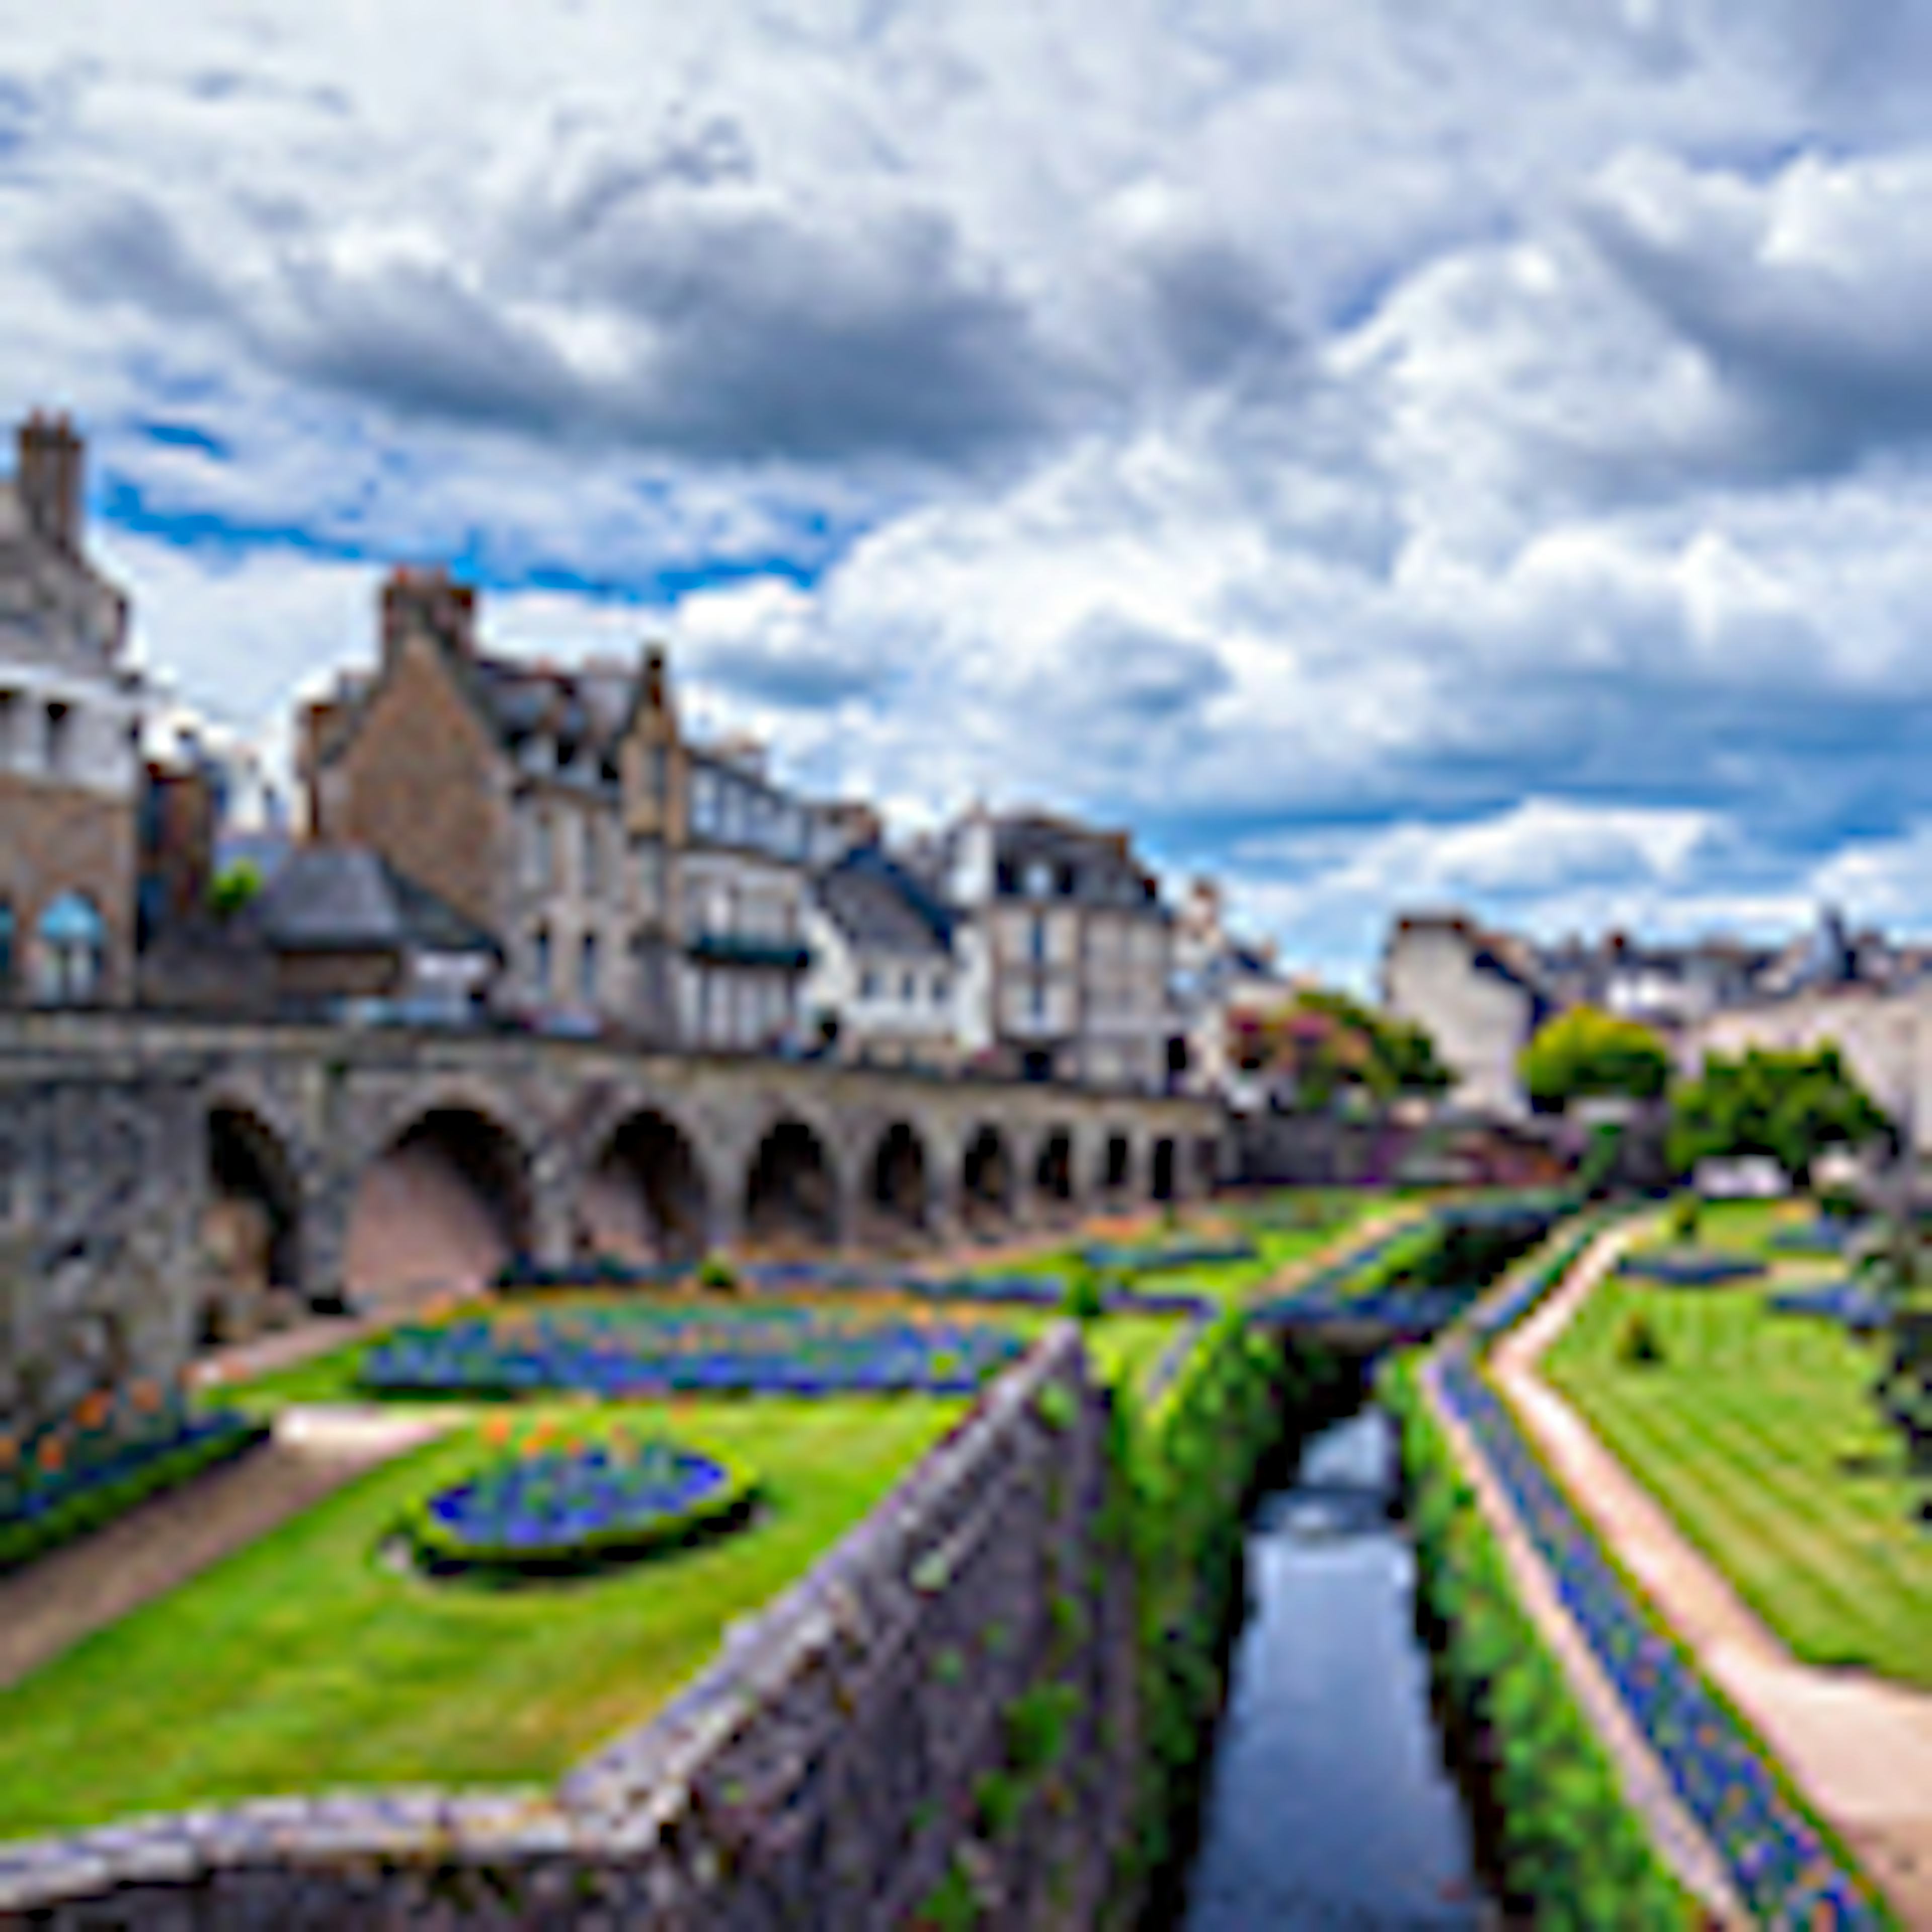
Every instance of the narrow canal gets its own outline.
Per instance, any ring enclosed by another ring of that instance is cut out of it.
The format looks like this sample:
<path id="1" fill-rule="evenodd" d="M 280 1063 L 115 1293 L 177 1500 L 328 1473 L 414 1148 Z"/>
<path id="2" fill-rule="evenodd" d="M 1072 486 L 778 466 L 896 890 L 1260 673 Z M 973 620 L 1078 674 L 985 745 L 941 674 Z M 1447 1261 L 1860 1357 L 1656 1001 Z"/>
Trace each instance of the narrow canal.
<path id="1" fill-rule="evenodd" d="M 1293 1482 L 1262 1500 L 1246 1546 L 1250 1614 L 1238 1641 L 1184 1921 L 1188 1932 L 1255 1932 L 1255 1928 L 1470 1928 L 1486 1922 L 1482 1888 L 1473 1870 L 1469 1832 L 1455 1783 L 1444 1768 L 1430 1703 L 1427 1659 L 1413 1628 L 1413 1558 L 1389 1510 L 1399 1484 L 1394 1429 L 1388 1418 L 1372 1406 L 1311 1438 Z"/>

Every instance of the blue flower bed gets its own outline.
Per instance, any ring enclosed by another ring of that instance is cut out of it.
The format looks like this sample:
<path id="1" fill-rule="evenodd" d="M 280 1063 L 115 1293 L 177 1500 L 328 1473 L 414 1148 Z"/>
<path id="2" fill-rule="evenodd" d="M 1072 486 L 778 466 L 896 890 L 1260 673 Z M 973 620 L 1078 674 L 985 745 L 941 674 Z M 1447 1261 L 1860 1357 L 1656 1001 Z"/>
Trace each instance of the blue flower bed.
<path id="1" fill-rule="evenodd" d="M 1646 1606 L 1608 1559 L 1592 1533 L 1532 1451 L 1511 1415 L 1457 1345 L 1442 1360 L 1440 1385 L 1443 1397 L 1481 1445 L 1518 1515 L 1551 1571 L 1564 1602 L 1690 1809 L 1725 1860 L 1738 1892 L 1754 1913 L 1774 1924 L 1879 1928 L 1886 1922 L 1869 1895 L 1780 1784 L 1757 1744 L 1678 1648 L 1654 1628 Z"/>
<path id="2" fill-rule="evenodd" d="M 1136 1245 L 1096 1244 L 1082 1251 L 1081 1258 L 1090 1266 L 1103 1272 L 1132 1274 L 1173 1271 L 1182 1268 L 1254 1259 L 1258 1251 L 1254 1242 L 1245 1238 L 1216 1241 L 1206 1240 Z"/>
<path id="3" fill-rule="evenodd" d="M 494 1286 L 506 1290 L 567 1290 L 601 1287 L 662 1287 L 674 1285 L 691 1275 L 695 1264 L 685 1262 L 631 1262 L 608 1256 L 558 1266 L 542 1265 L 525 1256 L 514 1257 L 497 1271 Z"/>
<path id="4" fill-rule="evenodd" d="M 1766 1272 L 1765 1263 L 1754 1256 L 1740 1252 L 1688 1248 L 1639 1250 L 1624 1256 L 1618 1264 L 1618 1272 L 1631 1277 L 1674 1286 L 1714 1286 L 1762 1276 Z"/>
<path id="5" fill-rule="evenodd" d="M 1789 1291 L 1772 1297 L 1770 1306 L 1779 1312 L 1809 1316 L 1831 1321 L 1857 1334 L 1876 1334 L 1888 1326 L 1891 1311 L 1882 1296 L 1852 1281 L 1840 1281 L 1803 1290 Z"/>
<path id="6" fill-rule="evenodd" d="M 992 1325 L 870 1318 L 844 1311 L 773 1307 L 694 1310 L 648 1306 L 513 1311 L 400 1328 L 364 1355 L 359 1379 L 372 1393 L 403 1396 L 514 1396 L 569 1389 L 615 1400 L 684 1394 L 820 1396 L 849 1394 L 968 1394 L 1024 1352 L 1020 1339 Z"/>
<path id="7" fill-rule="evenodd" d="M 22 1440 L 0 1436 L 0 1575 L 107 1523 L 148 1498 L 250 1448 L 266 1436 L 265 1426 L 226 1410 L 192 1414 L 176 1391 L 147 1406 L 118 1397 L 96 1416 L 87 1404 L 82 1414 L 44 1426 Z"/>
<path id="8" fill-rule="evenodd" d="M 1810 1221 L 1779 1227 L 1770 1234 L 1768 1245 L 1779 1251 L 1798 1253 L 1837 1254 L 1844 1252 L 1863 1231 L 1858 1222 L 1821 1215 Z"/>
<path id="9" fill-rule="evenodd" d="M 536 1444 L 500 1457 L 466 1480 L 433 1497 L 410 1520 L 407 1530 L 418 1556 L 434 1568 L 466 1567 L 550 1568 L 638 1554 L 686 1539 L 741 1511 L 754 1486 L 726 1463 L 672 1442 L 619 1434 L 606 1440 L 552 1448 Z"/>

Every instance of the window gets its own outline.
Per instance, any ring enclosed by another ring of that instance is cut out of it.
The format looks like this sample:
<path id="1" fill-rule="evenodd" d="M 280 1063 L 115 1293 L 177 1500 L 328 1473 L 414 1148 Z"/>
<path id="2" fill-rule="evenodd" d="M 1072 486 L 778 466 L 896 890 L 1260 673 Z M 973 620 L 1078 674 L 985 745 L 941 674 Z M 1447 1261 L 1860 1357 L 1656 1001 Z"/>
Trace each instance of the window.
<path id="1" fill-rule="evenodd" d="M 641 910 L 649 917 L 662 918 L 664 908 L 664 872 L 662 847 L 655 841 L 639 841 L 636 845 L 638 900 Z"/>
<path id="2" fill-rule="evenodd" d="M 533 812 L 527 823 L 525 868 L 526 884 L 538 890 L 548 890 L 552 882 L 554 854 L 553 828 L 548 813 L 540 807 Z"/>
<path id="3" fill-rule="evenodd" d="M 1076 880 L 1075 868 L 1070 863 L 1061 863 L 1056 870 L 1056 888 L 1059 896 L 1070 898 L 1075 896 Z"/>
<path id="4" fill-rule="evenodd" d="M 1046 956 L 1046 921 L 1043 915 L 1035 914 L 1030 917 L 1029 934 L 1029 956 L 1036 964 L 1043 962 Z"/>
<path id="5" fill-rule="evenodd" d="M 901 998 L 903 1004 L 910 1006 L 916 999 L 917 983 L 916 975 L 910 970 L 902 975 L 901 986 Z"/>
<path id="6" fill-rule="evenodd" d="M 648 784 L 650 796 L 661 812 L 666 808 L 668 800 L 669 760 L 666 748 L 660 744 L 650 748 Z"/>
<path id="7" fill-rule="evenodd" d="M 78 892 L 67 892 L 56 898 L 42 916 L 38 929 L 40 961 L 40 992 L 43 998 L 53 1004 L 69 1004 L 86 1003 L 99 997 L 105 972 L 106 928 L 94 902 Z"/>
<path id="8" fill-rule="evenodd" d="M 0 898 L 0 1002 L 10 1000 L 14 995 L 15 980 L 15 917 L 10 902 Z"/>
<path id="9" fill-rule="evenodd" d="M 943 1006 L 948 996 L 948 983 L 946 976 L 943 973 L 935 974 L 932 982 L 932 993 L 933 1004 Z"/>
<path id="10" fill-rule="evenodd" d="M 1030 1016 L 1036 1022 L 1043 1021 L 1046 1013 L 1046 987 L 1042 982 L 1036 980 L 1031 983 L 1029 991 L 1029 1002 Z"/>
<path id="11" fill-rule="evenodd" d="M 876 970 L 867 968 L 862 974 L 860 981 L 860 995 L 862 999 L 869 1001 L 877 999 L 879 988 L 879 976 Z"/>
<path id="12" fill-rule="evenodd" d="M 598 822 L 593 816 L 586 814 L 581 820 L 581 867 L 582 890 L 586 896 L 599 896 L 604 890 L 602 863 L 602 842 Z"/>
<path id="13" fill-rule="evenodd" d="M 71 758 L 73 733 L 72 716 L 70 706 L 64 703 L 50 702 L 46 707 L 45 768 L 50 775 L 60 775 L 66 770 Z"/>
<path id="14" fill-rule="evenodd" d="M 1036 861 L 1030 863 L 1026 868 L 1024 890 L 1028 897 L 1044 898 L 1050 890 L 1052 870 L 1045 862 Z"/>
<path id="15" fill-rule="evenodd" d="M 546 1000 L 550 995 L 551 980 L 551 944 L 550 934 L 546 928 L 538 927 L 533 937 L 532 948 L 532 976 L 538 998 Z"/>
<path id="16" fill-rule="evenodd" d="M 16 722 L 20 710 L 16 693 L 0 690 L 0 768 L 5 768 L 14 761 Z"/>
<path id="17" fill-rule="evenodd" d="M 598 941 L 595 934 L 586 934 L 580 941 L 579 962 L 578 987 L 580 1000 L 586 1006 L 594 1006 L 598 1000 L 599 964 Z"/>

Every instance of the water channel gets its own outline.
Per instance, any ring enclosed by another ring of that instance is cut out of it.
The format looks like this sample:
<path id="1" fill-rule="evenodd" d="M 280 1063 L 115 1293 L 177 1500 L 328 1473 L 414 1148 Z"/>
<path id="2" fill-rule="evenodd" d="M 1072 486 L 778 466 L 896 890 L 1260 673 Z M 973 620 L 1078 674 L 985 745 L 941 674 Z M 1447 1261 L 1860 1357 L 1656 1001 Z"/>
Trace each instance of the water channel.
<path id="1" fill-rule="evenodd" d="M 1389 1509 L 1398 1484 L 1393 1426 L 1382 1411 L 1371 1407 L 1312 1438 L 1292 1483 L 1262 1500 L 1246 1545 L 1250 1616 L 1238 1641 L 1183 1924 L 1189 1932 L 1256 1932 L 1256 1928 L 1362 1928 L 1362 1932 L 1460 1932 L 1488 1922 L 1461 1799 L 1443 1761 L 1430 1704 L 1427 1658 L 1413 1630 L 1413 1557 Z"/>

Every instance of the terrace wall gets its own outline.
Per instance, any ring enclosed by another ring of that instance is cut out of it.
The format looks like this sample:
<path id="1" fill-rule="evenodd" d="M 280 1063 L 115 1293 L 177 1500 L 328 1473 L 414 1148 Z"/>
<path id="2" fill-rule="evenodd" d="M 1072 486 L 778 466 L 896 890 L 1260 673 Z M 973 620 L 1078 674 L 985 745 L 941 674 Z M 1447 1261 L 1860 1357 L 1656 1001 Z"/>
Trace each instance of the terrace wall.
<path id="1" fill-rule="evenodd" d="M 424 1792 L 263 1801 L 22 1846 L 0 1846 L 0 1926 L 180 1928 L 646 1925 L 680 1932 L 904 1927 L 942 1882 L 971 1891 L 992 1928 L 1071 1927 L 1094 1923 L 1128 1821 L 1138 1763 L 1132 1561 L 1106 1532 L 1109 1481 L 1106 1400 L 1090 1385 L 1077 1333 L 1063 1327 L 991 1388 L 967 1422 L 793 1590 L 730 1632 L 717 1663 L 657 1719 L 577 1768 L 553 1792 L 485 1797 Z M 975 1828 L 976 1799 L 988 1773 L 1010 1772 L 1009 1724 L 1017 1700 L 1056 1684 L 1066 1705 L 1064 1730 L 1029 1778 L 1006 1829 Z"/>

